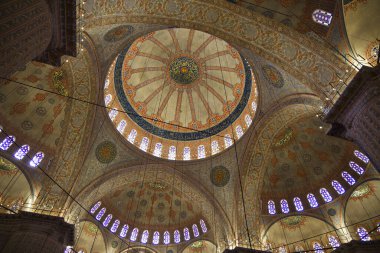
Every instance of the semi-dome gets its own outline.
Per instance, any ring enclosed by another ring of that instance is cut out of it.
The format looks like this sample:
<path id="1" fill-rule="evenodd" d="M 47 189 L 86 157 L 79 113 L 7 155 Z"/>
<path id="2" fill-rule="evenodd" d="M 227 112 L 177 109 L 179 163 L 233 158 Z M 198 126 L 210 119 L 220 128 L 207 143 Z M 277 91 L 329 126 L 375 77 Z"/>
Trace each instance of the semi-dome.
<path id="1" fill-rule="evenodd" d="M 105 101 L 110 118 L 117 129 L 127 140 L 146 152 L 156 156 L 172 160 L 185 160 L 200 159 L 217 153 L 229 147 L 242 136 L 251 124 L 256 110 L 257 89 L 252 71 L 247 61 L 243 59 L 239 52 L 226 42 L 212 35 L 199 31 L 180 28 L 174 28 L 153 32 L 139 38 L 121 52 L 112 65 L 106 80 L 104 89 Z"/>

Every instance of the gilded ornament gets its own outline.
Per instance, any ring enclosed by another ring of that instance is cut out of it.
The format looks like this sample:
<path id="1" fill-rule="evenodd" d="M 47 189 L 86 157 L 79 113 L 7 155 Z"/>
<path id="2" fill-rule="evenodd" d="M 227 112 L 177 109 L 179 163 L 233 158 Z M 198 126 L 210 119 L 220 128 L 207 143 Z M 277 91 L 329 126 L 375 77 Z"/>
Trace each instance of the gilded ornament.
<path id="1" fill-rule="evenodd" d="M 96 157 L 100 163 L 108 163 L 112 162 L 115 158 L 117 154 L 117 150 L 115 144 L 112 142 L 108 141 L 104 141 L 97 146 L 95 151 Z"/>

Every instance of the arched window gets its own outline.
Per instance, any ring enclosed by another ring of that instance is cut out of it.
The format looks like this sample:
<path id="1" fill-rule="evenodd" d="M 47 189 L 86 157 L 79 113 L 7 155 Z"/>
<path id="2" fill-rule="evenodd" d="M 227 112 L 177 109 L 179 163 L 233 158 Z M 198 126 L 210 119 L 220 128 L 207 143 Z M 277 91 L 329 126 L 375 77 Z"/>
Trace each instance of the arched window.
<path id="1" fill-rule="evenodd" d="M 304 209 L 300 198 L 298 197 L 296 197 L 293 199 L 294 205 L 297 211 L 303 211 Z"/>
<path id="2" fill-rule="evenodd" d="M 200 225 L 203 233 L 206 233 L 208 230 L 206 224 L 202 218 L 200 221 Z"/>
<path id="3" fill-rule="evenodd" d="M 379 234 L 380 232 L 380 222 L 377 222 L 377 228 L 376 230 Z"/>
<path id="4" fill-rule="evenodd" d="M 16 138 L 13 136 L 7 136 L 0 144 L 0 149 L 4 150 L 4 151 L 9 149 L 10 146 L 15 142 Z"/>
<path id="5" fill-rule="evenodd" d="M 238 139 L 242 137 L 244 132 L 243 131 L 242 127 L 239 125 L 236 127 L 236 134 Z"/>
<path id="6" fill-rule="evenodd" d="M 70 246 L 67 246 L 65 249 L 64 253 L 72 253 L 73 252 L 72 249 L 74 247 Z"/>
<path id="7" fill-rule="evenodd" d="M 183 160 L 190 160 L 191 156 L 190 149 L 190 147 L 185 147 L 183 151 Z"/>
<path id="8" fill-rule="evenodd" d="M 157 143 L 155 144 L 155 148 L 153 154 L 153 155 L 157 157 L 161 157 L 162 153 L 162 143 Z"/>
<path id="9" fill-rule="evenodd" d="M 109 85 L 110 81 L 109 83 L 109 78 L 108 75 L 105 81 L 105 87 L 103 88 L 107 89 Z"/>
<path id="10" fill-rule="evenodd" d="M 183 233 L 184 231 L 184 238 L 186 241 L 190 240 L 190 233 L 188 228 L 186 227 L 185 226 Z"/>
<path id="11" fill-rule="evenodd" d="M 107 216 L 103 222 L 103 226 L 106 227 L 108 226 L 112 219 L 112 214 L 111 214 L 107 215 Z"/>
<path id="12" fill-rule="evenodd" d="M 171 160 L 175 160 L 176 158 L 176 147 L 174 146 L 170 146 L 169 149 L 168 159 Z"/>
<path id="13" fill-rule="evenodd" d="M 128 139 L 127 140 L 131 143 L 133 144 L 137 135 L 137 131 L 134 129 L 133 128 L 128 136 Z"/>
<path id="14" fill-rule="evenodd" d="M 287 200 L 283 199 L 280 201 L 282 212 L 285 213 L 289 213 L 289 208 Z"/>
<path id="15" fill-rule="evenodd" d="M 252 122 L 252 117 L 251 119 L 250 115 L 247 114 L 245 117 L 245 121 L 248 128 L 250 126 Z"/>
<path id="16" fill-rule="evenodd" d="M 195 224 L 192 225 L 193 233 L 194 237 L 198 237 L 199 235 L 199 230 L 197 225 Z"/>
<path id="17" fill-rule="evenodd" d="M 165 231 L 164 234 L 164 244 L 169 244 L 170 242 L 170 233 L 167 231 Z"/>
<path id="18" fill-rule="evenodd" d="M 98 202 L 91 208 L 90 213 L 93 214 L 95 213 L 97 209 L 101 206 L 101 201 Z"/>
<path id="19" fill-rule="evenodd" d="M 112 95 L 111 94 L 107 94 L 105 97 L 105 106 L 108 106 L 112 99 Z"/>
<path id="20" fill-rule="evenodd" d="M 159 244 L 160 234 L 158 231 L 155 231 L 153 234 L 153 238 L 152 243 L 156 245 Z"/>
<path id="21" fill-rule="evenodd" d="M 257 108 L 257 105 L 255 101 L 253 101 L 251 106 L 253 111 L 256 112 Z"/>
<path id="22" fill-rule="evenodd" d="M 102 208 L 98 213 L 96 217 L 97 220 L 100 221 L 105 213 L 106 212 L 106 208 Z"/>
<path id="23" fill-rule="evenodd" d="M 127 234 L 129 227 L 126 223 L 125 226 L 124 224 L 121 230 L 120 235 L 122 238 L 125 238 Z"/>
<path id="24" fill-rule="evenodd" d="M 109 111 L 109 118 L 112 120 L 110 121 L 114 121 L 118 113 L 118 110 L 115 108 Z"/>
<path id="25" fill-rule="evenodd" d="M 323 247 L 320 243 L 316 242 L 313 243 L 313 248 L 315 253 L 324 253 Z"/>
<path id="26" fill-rule="evenodd" d="M 344 193 L 345 191 L 345 189 L 343 187 L 338 181 L 334 180 L 332 181 L 332 185 L 336 192 L 340 195 Z"/>
<path id="27" fill-rule="evenodd" d="M 117 230 L 120 224 L 120 221 L 119 220 L 115 220 L 111 228 L 111 232 L 115 233 Z"/>
<path id="28" fill-rule="evenodd" d="M 287 253 L 287 250 L 285 246 L 282 246 L 278 248 L 278 252 L 281 253 Z"/>
<path id="29" fill-rule="evenodd" d="M 217 154 L 219 151 L 219 146 L 218 141 L 214 140 L 215 141 L 212 141 L 211 145 L 211 149 L 212 155 Z"/>
<path id="30" fill-rule="evenodd" d="M 228 134 L 227 134 L 224 136 L 224 140 L 225 148 L 227 148 L 231 146 L 232 146 L 233 142 L 233 141 L 230 135 Z"/>
<path id="31" fill-rule="evenodd" d="M 138 235 L 139 229 L 138 228 L 134 228 L 132 231 L 130 239 L 132 241 L 136 241 Z"/>
<path id="32" fill-rule="evenodd" d="M 142 234 L 141 241 L 141 243 L 145 243 L 143 244 L 147 243 L 149 236 L 149 231 L 148 230 L 144 230 Z"/>
<path id="33" fill-rule="evenodd" d="M 140 149 L 144 151 L 148 151 L 147 150 L 149 143 L 149 139 L 147 137 L 143 137 L 141 142 L 140 145 Z"/>
<path id="34" fill-rule="evenodd" d="M 350 168 L 354 170 L 357 174 L 362 175 L 364 173 L 364 169 L 354 162 L 352 160 L 349 164 Z"/>
<path id="35" fill-rule="evenodd" d="M 357 229 L 357 233 L 360 238 L 360 240 L 365 241 L 370 241 L 371 239 L 371 238 L 368 233 L 366 229 L 363 227 L 358 227 Z"/>
<path id="36" fill-rule="evenodd" d="M 332 199 L 331 195 L 330 194 L 327 190 L 328 189 L 322 188 L 320 189 L 320 193 L 322 197 L 326 203 L 330 202 Z"/>
<path id="37" fill-rule="evenodd" d="M 117 128 L 117 129 L 122 135 L 124 132 L 125 128 L 127 125 L 126 121 L 125 120 L 121 120 L 118 125 Z"/>
<path id="38" fill-rule="evenodd" d="M 37 152 L 29 163 L 30 166 L 32 167 L 36 167 L 40 164 L 44 157 L 44 153 L 40 151 L 38 152 Z"/>
<path id="39" fill-rule="evenodd" d="M 354 153 L 354 155 L 365 163 L 367 163 L 365 164 L 369 163 L 369 158 L 365 155 L 359 151 L 357 150 L 355 150 Z"/>
<path id="40" fill-rule="evenodd" d="M 332 14 L 323 10 L 317 9 L 313 12 L 312 17 L 313 21 L 317 23 L 325 26 L 329 26 L 332 20 Z"/>
<path id="41" fill-rule="evenodd" d="M 308 202 L 309 200 L 310 207 L 314 208 L 317 207 L 318 207 L 318 203 L 314 195 L 315 194 L 309 193 L 307 196 Z"/>
<path id="42" fill-rule="evenodd" d="M 205 153 L 205 149 L 204 145 L 199 145 L 198 148 L 198 159 L 205 158 L 206 154 Z"/>
<path id="43" fill-rule="evenodd" d="M 342 173 L 343 180 L 344 178 L 346 182 L 350 185 L 354 185 L 356 181 L 355 180 L 348 172 L 344 171 Z"/>
<path id="44" fill-rule="evenodd" d="M 339 241 L 338 240 L 335 236 L 329 235 L 328 236 L 328 240 L 331 247 L 333 247 L 333 249 L 335 249 L 339 247 L 340 245 Z"/>
<path id="45" fill-rule="evenodd" d="M 25 156 L 30 150 L 30 146 L 28 145 L 24 145 L 18 149 L 14 155 L 15 158 L 19 160 L 22 160 Z"/>
<path id="46" fill-rule="evenodd" d="M 298 252 L 304 251 L 304 248 L 300 245 L 296 245 L 295 247 L 295 251 Z"/>
<path id="47" fill-rule="evenodd" d="M 268 210 L 269 214 L 276 214 L 276 210 L 274 201 L 273 200 L 269 200 L 268 203 Z"/>
<path id="48" fill-rule="evenodd" d="M 181 235 L 179 231 L 180 230 L 175 230 L 174 233 L 174 242 L 176 243 L 180 243 L 181 241 Z"/>

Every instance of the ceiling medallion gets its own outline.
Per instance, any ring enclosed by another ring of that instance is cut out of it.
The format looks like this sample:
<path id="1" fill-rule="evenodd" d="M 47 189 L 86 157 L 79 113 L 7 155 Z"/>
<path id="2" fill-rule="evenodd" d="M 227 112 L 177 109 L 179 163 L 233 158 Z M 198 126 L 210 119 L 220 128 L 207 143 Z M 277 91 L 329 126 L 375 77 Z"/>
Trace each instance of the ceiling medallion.
<path id="1" fill-rule="evenodd" d="M 199 70 L 198 66 L 194 60 L 188 57 L 180 57 L 171 62 L 169 70 L 170 76 L 176 83 L 187 85 L 185 84 L 190 84 L 196 80 L 199 76 Z"/>
<path id="2" fill-rule="evenodd" d="M 230 179 L 230 175 L 229 171 L 226 167 L 222 166 L 217 166 L 212 169 L 210 175 L 211 182 L 216 186 L 218 187 L 222 187 L 228 184 L 228 183 Z"/>

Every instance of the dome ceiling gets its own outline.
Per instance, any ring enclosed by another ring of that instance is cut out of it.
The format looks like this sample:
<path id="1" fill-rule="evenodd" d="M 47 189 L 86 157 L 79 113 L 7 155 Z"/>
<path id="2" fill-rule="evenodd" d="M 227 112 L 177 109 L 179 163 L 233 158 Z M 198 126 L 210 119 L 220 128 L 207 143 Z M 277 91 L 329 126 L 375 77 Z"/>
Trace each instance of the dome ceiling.
<path id="1" fill-rule="evenodd" d="M 102 206 L 107 207 L 107 213 L 112 213 L 115 218 L 120 219 L 123 224 L 126 223 L 132 226 L 138 227 L 140 230 L 145 229 L 154 229 L 159 231 L 181 229 L 186 226 L 190 227 L 194 223 L 198 223 L 201 216 L 201 208 L 187 199 L 180 191 L 165 183 L 161 182 L 135 182 L 116 190 L 102 198 Z"/>
<path id="2" fill-rule="evenodd" d="M 105 103 L 109 108 L 109 114 L 113 122 L 118 129 L 128 140 L 147 152 L 165 158 L 183 160 L 187 160 L 203 158 L 220 151 L 230 146 L 231 138 L 226 145 L 223 136 L 228 135 L 236 140 L 240 138 L 252 122 L 255 113 L 257 92 L 255 81 L 250 67 L 246 61 L 242 59 L 238 51 L 221 39 L 206 33 L 188 29 L 176 28 L 153 32 L 136 40 L 132 45 L 120 54 L 112 65 L 105 86 Z M 174 154 L 169 155 L 169 146 L 176 147 Z M 112 109 L 128 112 L 125 114 L 110 110 Z M 124 119 L 123 128 L 119 125 Z M 143 137 L 147 136 L 148 140 L 143 141 Z M 137 131 L 130 137 L 132 131 Z M 213 145 L 209 144 L 214 141 Z"/>
<path id="3" fill-rule="evenodd" d="M 350 186 L 342 177 L 341 173 L 345 170 L 355 177 L 359 176 L 349 166 L 349 161 L 354 161 L 365 169 L 365 165 L 361 161 L 354 156 L 354 146 L 349 142 L 334 137 L 326 136 L 324 131 L 329 126 L 324 124 L 316 117 L 301 119 L 291 124 L 280 131 L 274 138 L 272 145 L 272 152 L 267 164 L 267 169 L 263 186 L 262 197 L 265 204 L 270 199 L 274 200 L 278 203 L 280 199 L 284 198 L 291 203 L 294 197 L 300 197 L 303 202 L 306 209 L 309 205 L 306 199 L 306 194 L 313 193 L 316 197 L 319 204 L 323 204 L 324 202 L 319 193 L 319 189 L 323 187 L 327 189 L 332 196 L 338 196 L 331 184 L 332 180 L 337 180 L 343 187 L 347 188 Z"/>

